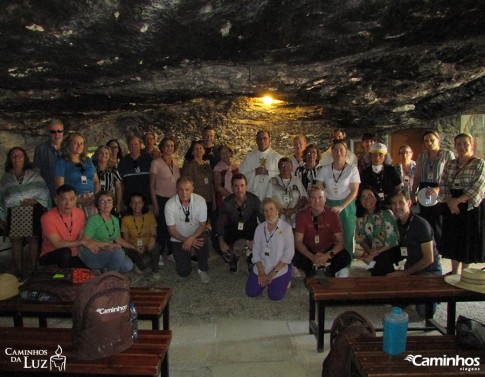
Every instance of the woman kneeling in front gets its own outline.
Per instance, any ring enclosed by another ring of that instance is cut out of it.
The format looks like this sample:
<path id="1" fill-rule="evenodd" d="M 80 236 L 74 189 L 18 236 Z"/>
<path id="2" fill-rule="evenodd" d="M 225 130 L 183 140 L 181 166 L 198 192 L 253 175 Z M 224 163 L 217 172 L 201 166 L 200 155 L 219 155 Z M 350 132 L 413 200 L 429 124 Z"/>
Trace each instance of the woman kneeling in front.
<path id="1" fill-rule="evenodd" d="M 284 296 L 290 284 L 292 267 L 291 262 L 295 252 L 294 245 L 294 238 L 291 226 L 283 220 L 279 219 L 279 215 L 280 209 L 273 199 L 269 198 L 265 198 L 262 202 L 262 209 L 266 220 L 257 227 L 254 235 L 253 256 L 252 261 L 254 264 L 253 270 L 248 278 L 246 285 L 246 294 L 250 297 L 256 297 L 260 295 L 267 286 L 269 298 L 275 301 L 281 300 Z"/>

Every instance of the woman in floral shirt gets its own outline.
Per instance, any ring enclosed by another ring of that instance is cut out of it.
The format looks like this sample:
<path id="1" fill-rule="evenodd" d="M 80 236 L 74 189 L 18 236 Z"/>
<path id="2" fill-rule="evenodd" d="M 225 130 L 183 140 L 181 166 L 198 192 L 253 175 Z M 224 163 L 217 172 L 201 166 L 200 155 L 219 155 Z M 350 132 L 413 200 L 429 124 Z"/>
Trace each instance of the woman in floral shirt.
<path id="1" fill-rule="evenodd" d="M 362 258 L 368 265 L 373 276 L 382 276 L 394 271 L 393 264 L 398 262 L 402 259 L 399 245 L 398 228 L 391 211 L 383 208 L 377 192 L 372 188 L 368 186 L 364 186 L 361 191 L 360 196 L 360 200 L 365 211 L 364 216 L 357 219 L 356 237 L 358 242 L 364 250 Z"/>

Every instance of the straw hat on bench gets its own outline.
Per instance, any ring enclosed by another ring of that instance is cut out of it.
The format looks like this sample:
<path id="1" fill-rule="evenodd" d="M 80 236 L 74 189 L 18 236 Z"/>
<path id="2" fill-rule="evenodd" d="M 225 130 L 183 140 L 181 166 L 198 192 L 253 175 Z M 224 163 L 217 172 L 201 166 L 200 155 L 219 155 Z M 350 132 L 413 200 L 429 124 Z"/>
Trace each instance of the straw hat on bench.
<path id="1" fill-rule="evenodd" d="M 479 269 L 473 268 L 464 268 L 461 275 L 457 274 L 445 276 L 445 282 L 457 287 L 481 293 L 485 293 L 485 271 Z"/>

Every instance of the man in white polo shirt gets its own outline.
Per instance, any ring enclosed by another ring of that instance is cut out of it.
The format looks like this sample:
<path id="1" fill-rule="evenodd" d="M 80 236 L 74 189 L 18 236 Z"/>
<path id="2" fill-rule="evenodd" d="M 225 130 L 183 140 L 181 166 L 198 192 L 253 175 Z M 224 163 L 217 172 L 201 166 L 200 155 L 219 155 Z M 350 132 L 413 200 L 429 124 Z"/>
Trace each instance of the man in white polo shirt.
<path id="1" fill-rule="evenodd" d="M 180 177 L 176 184 L 177 194 L 168 200 L 165 207 L 165 217 L 174 251 L 173 254 L 175 260 L 177 273 L 183 277 L 188 276 L 191 272 L 192 268 L 191 259 L 191 252 L 196 252 L 198 260 L 198 273 L 200 278 L 203 283 L 209 283 L 208 268 L 208 243 L 204 236 L 205 234 L 207 218 L 207 206 L 205 200 L 199 195 L 193 193 L 194 189 L 193 180 L 189 177 Z"/>

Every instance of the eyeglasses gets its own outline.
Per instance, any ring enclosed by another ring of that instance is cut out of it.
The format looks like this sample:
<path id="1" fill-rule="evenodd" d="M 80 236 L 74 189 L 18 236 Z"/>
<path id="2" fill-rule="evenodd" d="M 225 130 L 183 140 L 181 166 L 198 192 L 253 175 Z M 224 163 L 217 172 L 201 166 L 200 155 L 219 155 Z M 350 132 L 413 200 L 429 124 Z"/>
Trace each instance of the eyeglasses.
<path id="1" fill-rule="evenodd" d="M 317 232 L 320 226 L 318 223 L 318 218 L 316 216 L 312 216 L 312 219 L 314 227 L 314 228 Z"/>
<path id="2" fill-rule="evenodd" d="M 49 130 L 49 132 L 50 134 L 63 133 L 63 130 Z"/>
<path id="3" fill-rule="evenodd" d="M 85 175 L 86 173 L 86 171 L 82 165 L 82 163 L 79 163 L 75 165 L 76 167 L 80 168 L 80 171 L 82 175 Z"/>
<path id="4" fill-rule="evenodd" d="M 108 205 L 113 203 L 113 200 L 111 199 L 107 199 L 105 200 L 100 200 L 100 205 Z"/>
<path id="5" fill-rule="evenodd" d="M 292 164 L 290 163 L 282 163 L 280 166 L 283 168 L 288 167 L 292 167 Z"/>
<path id="6" fill-rule="evenodd" d="M 11 157 L 11 159 L 23 159 L 24 157 L 24 155 L 22 154 L 12 154 Z"/>

